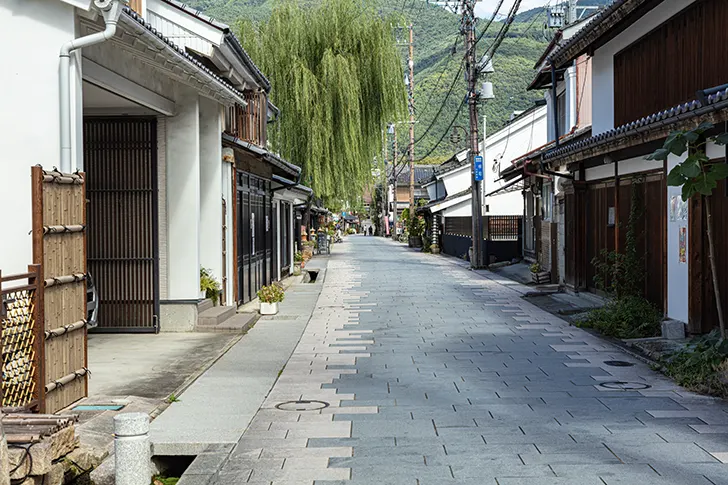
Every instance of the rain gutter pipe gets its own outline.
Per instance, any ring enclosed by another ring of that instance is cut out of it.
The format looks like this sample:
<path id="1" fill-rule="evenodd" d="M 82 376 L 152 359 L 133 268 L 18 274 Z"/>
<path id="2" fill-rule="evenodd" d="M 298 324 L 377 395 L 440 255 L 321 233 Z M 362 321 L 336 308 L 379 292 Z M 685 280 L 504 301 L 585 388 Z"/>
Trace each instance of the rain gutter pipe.
<path id="1" fill-rule="evenodd" d="M 61 147 L 60 168 L 61 172 L 68 173 L 73 172 L 71 147 L 72 143 L 71 130 L 72 117 L 71 112 L 71 88 L 70 84 L 71 72 L 70 58 L 71 53 L 79 49 L 104 42 L 116 34 L 118 20 L 127 0 L 94 0 L 95 7 L 101 11 L 105 21 L 105 30 L 75 39 L 63 44 L 59 55 L 60 61 L 59 86 L 60 90 L 60 143 Z"/>

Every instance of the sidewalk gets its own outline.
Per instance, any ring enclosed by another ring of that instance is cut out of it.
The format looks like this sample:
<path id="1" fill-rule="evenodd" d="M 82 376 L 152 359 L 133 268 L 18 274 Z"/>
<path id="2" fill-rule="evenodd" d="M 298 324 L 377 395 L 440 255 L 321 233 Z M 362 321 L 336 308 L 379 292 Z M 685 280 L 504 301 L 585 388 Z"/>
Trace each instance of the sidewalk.
<path id="1" fill-rule="evenodd" d="M 229 451 L 241 437 L 276 381 L 300 339 L 314 308 L 322 288 L 328 258 L 318 257 L 307 263 L 306 270 L 320 270 L 316 283 L 297 283 L 288 289 L 278 315 L 260 318 L 256 325 L 238 342 L 178 397 L 179 401 L 171 404 L 151 425 L 151 438 L 154 456 L 197 456 L 206 450 Z"/>

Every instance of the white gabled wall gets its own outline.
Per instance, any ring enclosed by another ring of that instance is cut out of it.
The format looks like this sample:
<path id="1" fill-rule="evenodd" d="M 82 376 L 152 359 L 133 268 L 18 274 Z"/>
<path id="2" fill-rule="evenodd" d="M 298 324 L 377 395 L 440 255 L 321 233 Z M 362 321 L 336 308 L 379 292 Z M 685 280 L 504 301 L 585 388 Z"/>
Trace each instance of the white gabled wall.
<path id="1" fill-rule="evenodd" d="M 6 274 L 27 272 L 27 265 L 32 263 L 31 218 L 31 166 L 40 164 L 47 170 L 59 165 L 60 152 L 59 137 L 59 87 L 58 83 L 59 53 L 62 45 L 76 36 L 73 5 L 56 0 L 2 0 L 0 6 L 0 41 L 6 48 L 3 53 L 3 73 L 0 77 L 0 88 L 4 94 L 0 127 L 0 205 L 3 209 L 0 242 L 0 269 Z"/>
<path id="2" fill-rule="evenodd" d="M 200 263 L 202 267 L 209 269 L 217 280 L 221 282 L 222 276 L 222 189 L 221 185 L 223 164 L 221 139 L 222 125 L 222 106 L 216 101 L 203 97 L 199 97 L 199 152 L 200 202 Z"/>
<path id="3" fill-rule="evenodd" d="M 615 128 L 614 123 L 614 56 L 619 52 L 645 35 L 694 2 L 694 0 L 665 0 L 609 42 L 595 51 L 593 59 L 593 72 L 592 83 L 593 88 L 592 109 L 593 117 L 592 134 L 597 135 Z M 665 80 L 655 80 L 655 82 L 665 82 Z"/>

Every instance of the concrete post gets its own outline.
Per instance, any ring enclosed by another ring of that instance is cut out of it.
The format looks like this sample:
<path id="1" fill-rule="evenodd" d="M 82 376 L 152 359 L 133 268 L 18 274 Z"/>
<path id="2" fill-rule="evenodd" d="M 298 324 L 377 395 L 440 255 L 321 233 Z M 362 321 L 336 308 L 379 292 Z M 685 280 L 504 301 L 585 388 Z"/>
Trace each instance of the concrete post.
<path id="1" fill-rule="evenodd" d="M 115 457 L 115 485 L 149 485 L 151 477 L 151 449 L 149 435 L 149 416 L 144 413 L 122 413 L 114 417 L 114 427 L 115 437 L 114 441 Z"/>
<path id="2" fill-rule="evenodd" d="M 2 424 L 3 413 L 0 411 L 0 485 L 10 485 L 10 474 L 9 455 L 6 436 Z"/>

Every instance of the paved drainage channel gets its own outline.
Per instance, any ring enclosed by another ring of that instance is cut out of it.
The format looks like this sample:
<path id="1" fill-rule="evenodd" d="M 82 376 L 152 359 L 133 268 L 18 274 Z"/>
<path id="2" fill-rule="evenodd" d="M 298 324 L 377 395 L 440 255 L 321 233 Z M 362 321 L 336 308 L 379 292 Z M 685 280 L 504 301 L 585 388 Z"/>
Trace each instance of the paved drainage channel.
<path id="1" fill-rule="evenodd" d="M 328 402 L 313 400 L 300 400 L 296 401 L 289 401 L 277 404 L 275 407 L 280 410 L 289 411 L 314 411 L 323 409 L 329 407 L 330 404 Z"/>

